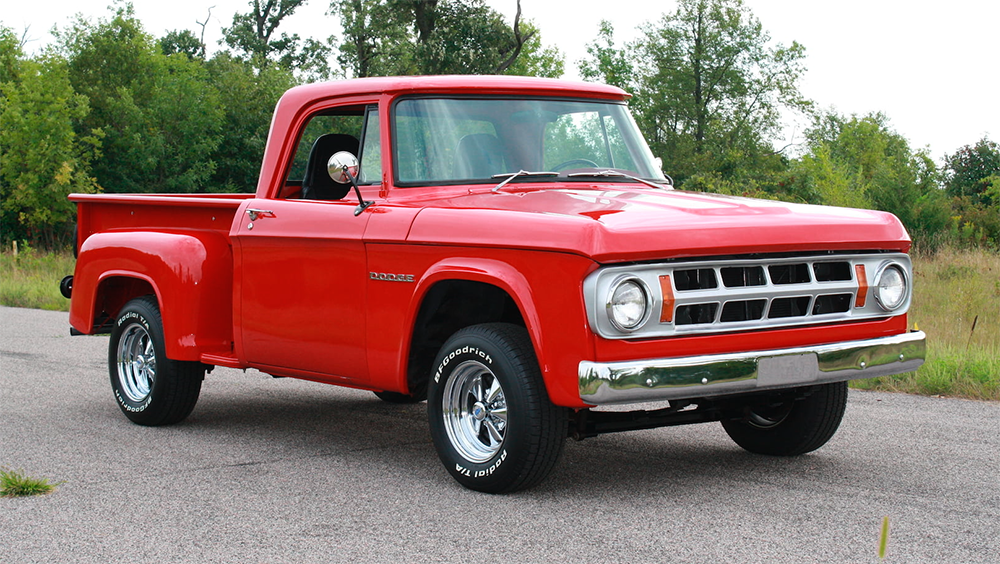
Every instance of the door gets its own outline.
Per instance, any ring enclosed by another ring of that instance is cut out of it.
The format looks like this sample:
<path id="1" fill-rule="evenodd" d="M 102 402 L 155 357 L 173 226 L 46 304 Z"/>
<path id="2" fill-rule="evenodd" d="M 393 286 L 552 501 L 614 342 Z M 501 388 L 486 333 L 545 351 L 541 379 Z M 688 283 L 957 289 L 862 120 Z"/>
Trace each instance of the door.
<path id="1" fill-rule="evenodd" d="M 266 210 L 254 220 L 244 213 L 237 238 L 240 255 L 240 304 L 243 347 L 249 363 L 265 371 L 280 372 L 271 368 L 310 372 L 323 379 L 362 381 L 367 378 L 364 344 L 365 326 L 366 261 L 363 236 L 370 214 L 353 215 L 358 201 L 346 200 L 335 201 L 281 200 L 259 200 L 250 203 L 250 209 Z"/>
<path id="2" fill-rule="evenodd" d="M 324 108 L 304 123 L 295 154 L 285 166 L 283 187 L 278 198 L 253 200 L 246 204 L 233 235 L 237 258 L 237 319 L 243 353 L 249 364 L 270 373 L 293 375 L 336 382 L 364 382 L 368 377 L 365 349 L 366 319 L 365 310 L 367 270 L 363 237 L 371 213 L 354 214 L 359 202 L 353 192 L 330 181 L 326 165 L 332 152 L 347 150 L 362 160 L 361 183 L 377 184 L 381 181 L 377 107 L 369 106 Z"/>

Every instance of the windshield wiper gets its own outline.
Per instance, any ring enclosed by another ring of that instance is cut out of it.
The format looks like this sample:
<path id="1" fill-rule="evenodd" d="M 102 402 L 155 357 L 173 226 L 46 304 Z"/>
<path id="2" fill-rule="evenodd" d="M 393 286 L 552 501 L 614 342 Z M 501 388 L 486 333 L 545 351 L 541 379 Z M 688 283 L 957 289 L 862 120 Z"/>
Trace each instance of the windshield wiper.
<path id="1" fill-rule="evenodd" d="M 668 178 L 665 185 L 658 184 L 648 180 L 631 175 L 615 170 L 606 170 L 594 172 L 583 172 L 568 174 L 567 177 L 575 178 L 576 177 L 613 177 L 624 178 L 639 182 L 654 188 L 661 189 L 672 189 L 672 181 Z"/>
<path id="2" fill-rule="evenodd" d="M 491 190 L 495 193 L 515 178 L 531 176 L 542 177 L 549 177 L 558 176 L 558 172 L 531 172 L 524 170 L 513 173 L 506 173 L 493 175 L 491 178 L 495 179 L 500 178 L 504 178 L 506 179 Z"/>

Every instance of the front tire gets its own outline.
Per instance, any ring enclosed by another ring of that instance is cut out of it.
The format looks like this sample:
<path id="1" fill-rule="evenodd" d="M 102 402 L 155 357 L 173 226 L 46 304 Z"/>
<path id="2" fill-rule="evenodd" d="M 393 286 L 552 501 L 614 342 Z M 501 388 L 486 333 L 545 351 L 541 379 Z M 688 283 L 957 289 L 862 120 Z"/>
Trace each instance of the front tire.
<path id="1" fill-rule="evenodd" d="M 841 422 L 846 408 L 848 388 L 846 381 L 815 386 L 805 398 L 766 403 L 760 403 L 744 408 L 742 417 L 722 421 L 723 428 L 739 446 L 752 453 L 778 456 L 794 456 L 810 452 L 823 446 L 835 433 Z"/>
<path id="2" fill-rule="evenodd" d="M 472 326 L 458 331 L 442 347 L 435 361 L 428 396 L 428 412 L 432 438 L 440 458 L 451 475 L 466 488 L 487 493 L 504 493 L 529 488 L 539 483 L 551 472 L 561 454 L 568 428 L 567 409 L 552 404 L 548 397 L 531 342 L 525 329 L 515 325 L 495 323 Z"/>
<path id="3" fill-rule="evenodd" d="M 161 317 L 156 299 L 149 295 L 129 301 L 118 315 L 112 330 L 109 348 L 109 369 L 112 391 L 123 414 L 134 423 L 149 426 L 169 425 L 182 421 L 191 413 L 197 401 L 206 367 L 198 362 L 175 361 L 166 357 Z"/>

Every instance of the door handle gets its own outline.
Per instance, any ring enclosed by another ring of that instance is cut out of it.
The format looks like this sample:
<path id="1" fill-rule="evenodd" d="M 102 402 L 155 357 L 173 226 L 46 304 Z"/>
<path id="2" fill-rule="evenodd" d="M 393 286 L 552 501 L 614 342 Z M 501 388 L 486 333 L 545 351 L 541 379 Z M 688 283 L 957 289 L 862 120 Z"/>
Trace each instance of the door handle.
<path id="1" fill-rule="evenodd" d="M 260 217 L 274 217 L 274 212 L 270 210 L 266 210 L 253 208 L 249 208 L 245 211 L 248 214 L 251 221 L 256 221 Z"/>

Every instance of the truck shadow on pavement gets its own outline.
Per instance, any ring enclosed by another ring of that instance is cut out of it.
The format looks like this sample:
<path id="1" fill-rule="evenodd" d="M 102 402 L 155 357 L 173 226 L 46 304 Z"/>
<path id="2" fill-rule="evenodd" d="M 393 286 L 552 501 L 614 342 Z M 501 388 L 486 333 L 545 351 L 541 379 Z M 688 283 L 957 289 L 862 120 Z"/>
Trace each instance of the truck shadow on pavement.
<path id="1" fill-rule="evenodd" d="M 129 425 L 131 436 L 164 432 L 210 455 L 213 463 L 222 466 L 279 462 L 293 464 L 322 457 L 334 473 L 340 465 L 380 468 L 389 473 L 434 481 L 434 486 L 466 491 L 451 480 L 435 455 L 426 418 L 426 403 L 403 405 L 384 403 L 368 392 L 318 385 L 309 390 L 296 389 L 232 390 L 206 394 L 190 418 L 180 425 L 157 430 Z M 604 435 L 580 442 L 567 439 L 563 456 L 548 479 L 534 489 L 514 495 L 545 496 L 571 493 L 584 497 L 634 493 L 662 494 L 673 499 L 688 496 L 704 501 L 706 497 L 726 496 L 753 486 L 786 486 L 811 475 L 822 481 L 837 481 L 857 473 L 848 460 L 822 452 L 791 458 L 768 457 L 748 454 L 731 442 L 717 423 Z"/>

